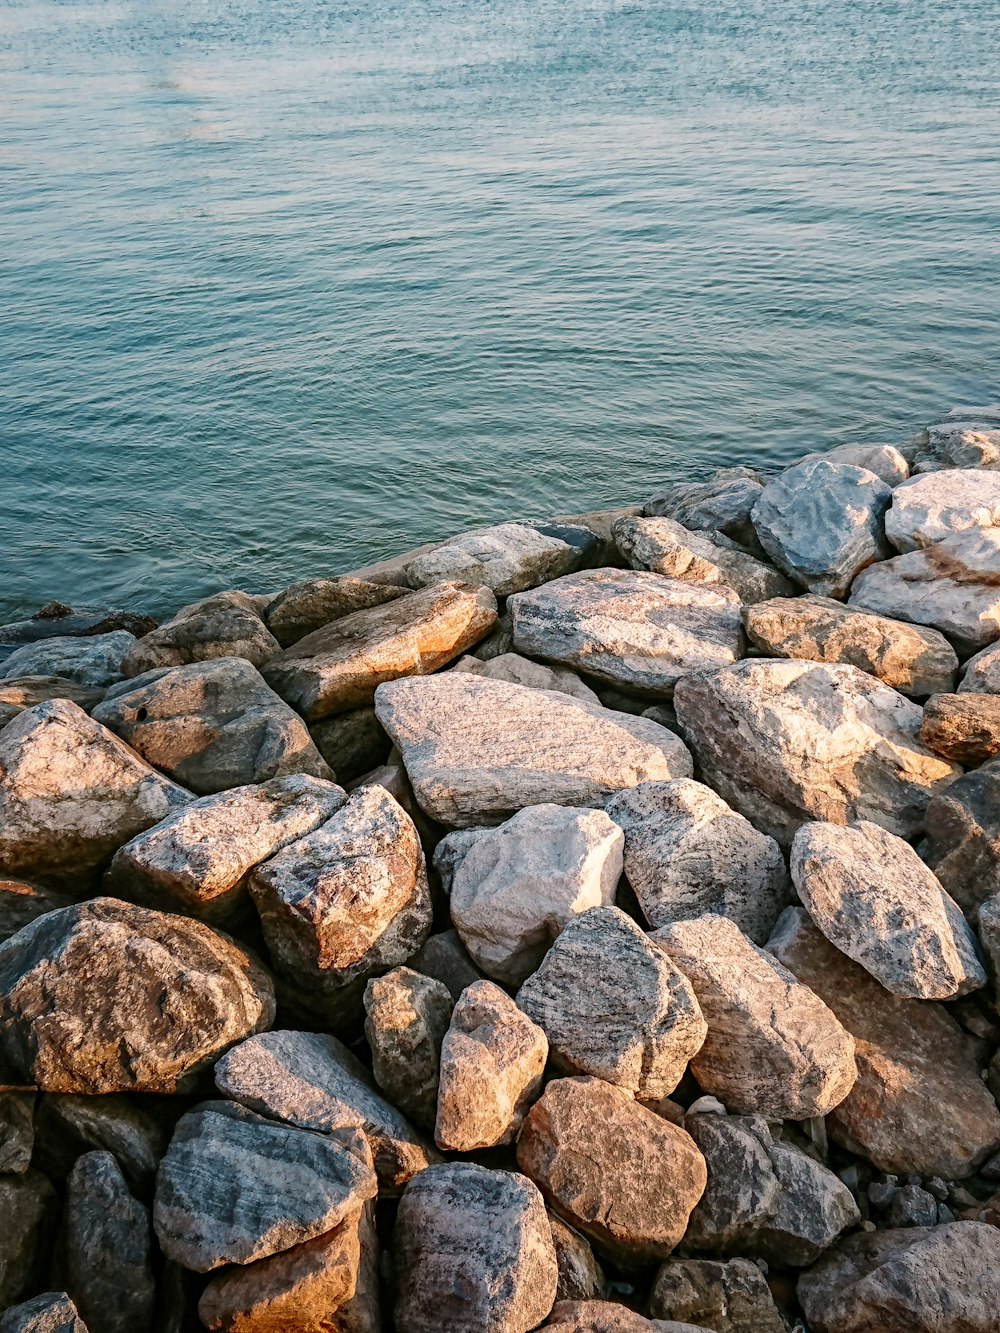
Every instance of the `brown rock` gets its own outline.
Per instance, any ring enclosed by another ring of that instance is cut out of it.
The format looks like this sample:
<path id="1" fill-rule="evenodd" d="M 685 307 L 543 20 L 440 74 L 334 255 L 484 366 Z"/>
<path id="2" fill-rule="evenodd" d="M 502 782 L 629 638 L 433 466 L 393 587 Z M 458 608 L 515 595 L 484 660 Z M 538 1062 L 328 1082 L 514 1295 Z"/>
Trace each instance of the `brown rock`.
<path id="1" fill-rule="evenodd" d="M 45 675 L 23 675 L 0 680 L 0 707 L 9 707 L 19 712 L 56 698 L 66 699 L 75 703 L 85 711 L 89 710 L 103 699 L 106 687 L 87 686 L 61 676 Z"/>
<path id="2" fill-rule="evenodd" d="M 399 967 L 367 983 L 364 996 L 366 1036 L 371 1050 L 374 1077 L 391 1101 L 417 1124 L 433 1132 L 436 1119 L 442 1043 L 451 1020 L 453 1005 L 452 995 L 443 983 L 406 967 Z"/>
<path id="3" fill-rule="evenodd" d="M 280 652 L 280 645 L 266 628 L 252 598 L 237 592 L 225 592 L 210 597 L 182 609 L 175 617 L 139 639 L 123 661 L 122 670 L 125 677 L 135 677 L 150 671 L 221 658 L 241 658 L 258 667 Z"/>
<path id="4" fill-rule="evenodd" d="M 973 921 L 982 902 L 1000 892 L 1000 761 L 992 761 L 962 777 L 932 798 L 927 810 L 926 825 L 927 838 L 924 858 L 946 890 Z"/>
<path id="5" fill-rule="evenodd" d="M 329 623 L 353 612 L 379 606 L 398 599 L 405 594 L 403 589 L 348 576 L 330 579 L 323 578 L 307 579 L 290 586 L 272 600 L 263 611 L 263 621 L 282 648 L 286 648 Z"/>
<path id="6" fill-rule="evenodd" d="M 556 1305 L 543 1329 L 557 1329 L 564 1333 L 707 1333 L 704 1329 L 685 1323 L 648 1319 L 626 1307 L 615 1302 L 596 1300 L 565 1300 Z"/>
<path id="7" fill-rule="evenodd" d="M 1000 696 L 967 692 L 954 694 L 936 694 L 926 702 L 920 732 L 920 739 L 937 753 L 966 767 L 976 767 L 1000 754 Z"/>

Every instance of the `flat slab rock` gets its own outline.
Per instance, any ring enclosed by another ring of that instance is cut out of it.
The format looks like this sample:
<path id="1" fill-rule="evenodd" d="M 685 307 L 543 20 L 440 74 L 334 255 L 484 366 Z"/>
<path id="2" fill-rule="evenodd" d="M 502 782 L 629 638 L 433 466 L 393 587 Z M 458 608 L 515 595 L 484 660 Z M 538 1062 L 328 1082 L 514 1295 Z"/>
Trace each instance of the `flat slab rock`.
<path id="1" fill-rule="evenodd" d="M 712 537 L 687 529 L 670 518 L 628 517 L 615 522 L 613 533 L 619 551 L 633 569 L 648 570 L 667 577 L 730 586 L 744 604 L 793 594 L 796 586 L 776 569 L 742 550 L 722 534 L 716 533 Z"/>
<path id="2" fill-rule="evenodd" d="M 670 697 L 677 680 L 689 671 L 732 663 L 743 654 L 743 640 L 739 598 L 729 587 L 665 578 L 647 571 L 598 569 L 566 576 L 532 592 L 519 594 L 508 600 L 516 651 L 569 666 L 591 677 L 647 697 Z"/>
<path id="3" fill-rule="evenodd" d="M 680 726 L 698 761 L 704 780 L 754 825 L 787 846 L 804 819 L 822 819 L 836 824 L 866 818 L 905 838 L 920 833 L 929 797 L 959 775 L 960 769 L 929 750 L 917 737 L 923 714 L 916 705 L 855 667 L 786 661 L 749 660 L 719 671 L 699 673 L 680 683 L 674 699 Z"/>
<path id="4" fill-rule="evenodd" d="M 391 602 L 344 616 L 302 638 L 268 665 L 264 675 L 271 687 L 310 722 L 370 704 L 379 685 L 405 676 L 431 674 L 449 663 L 487 636 L 497 623 L 496 599 L 488 588 L 448 581 Z"/>
<path id="5" fill-rule="evenodd" d="M 471 656 L 463 657 L 452 669 L 457 672 L 468 672 L 481 677 L 504 681 L 532 688 L 556 691 L 595 704 L 601 703 L 597 694 L 585 684 L 575 672 L 561 666 L 546 666 L 513 652 L 506 652 L 483 661 Z"/>
<path id="6" fill-rule="evenodd" d="M 406 566 L 406 575 L 411 587 L 421 588 L 448 580 L 457 580 L 491 589 L 496 596 L 503 598 L 579 569 L 582 556 L 577 547 L 533 527 L 518 523 L 504 523 L 463 534 L 417 557 Z"/>
<path id="7" fill-rule="evenodd" d="M 265 624 L 282 648 L 286 648 L 330 622 L 357 611 L 384 604 L 405 595 L 406 590 L 353 577 L 306 579 L 290 586 L 268 603 L 262 615 Z"/>
<path id="8" fill-rule="evenodd" d="M 832 946 L 801 909 L 790 908 L 779 922 L 767 948 L 804 983 L 820 995 L 854 1038 L 858 1078 L 848 1095 L 827 1117 L 830 1136 L 883 1171 L 954 1180 L 966 1177 L 1000 1145 L 1000 1111 L 981 1078 L 977 1043 L 963 1031 L 942 1004 L 893 997 L 866 971 Z"/>
<path id="9" fill-rule="evenodd" d="M 394 1314 L 397 1333 L 467 1333 L 475 1328 L 502 1333 L 525 1333 L 542 1323 L 554 1304 L 557 1281 L 556 1257 L 542 1195 L 528 1179 L 514 1172 L 493 1171 L 466 1161 L 430 1167 L 411 1182 L 399 1204 L 395 1230 L 395 1265 L 397 1288 Z"/>
<path id="10" fill-rule="evenodd" d="M 400 681 L 381 686 L 376 697 L 376 713 L 401 753 L 420 808 L 447 827 L 463 827 L 495 823 L 522 808 L 549 802 L 572 806 L 593 804 L 613 791 L 650 781 L 692 775 L 690 752 L 676 735 L 649 719 L 622 714 L 557 693 L 449 672 L 433 679 Z"/>
<path id="11" fill-rule="evenodd" d="M 273 989 L 268 975 L 228 938 L 191 919 L 148 910 L 108 898 L 99 898 L 41 916 L 0 947 L 0 1058 L 27 1083 L 35 1082 L 42 1091 L 96 1095 L 115 1092 L 173 1092 L 187 1089 L 194 1075 L 234 1042 L 271 1025 L 275 1011 Z"/>
<path id="12" fill-rule="evenodd" d="M 891 994 L 913 999 L 948 1000 L 986 985 L 986 975 L 979 960 L 975 938 L 960 909 L 908 843 L 871 823 L 863 821 L 847 827 L 821 822 L 806 823 L 797 833 L 791 851 L 791 872 L 799 897 L 817 926 L 838 949 L 866 969 Z"/>
<path id="13" fill-rule="evenodd" d="M 857 667 L 902 693 L 920 697 L 953 688 L 959 660 L 947 639 L 937 630 L 914 626 L 864 611 L 829 598 L 808 595 L 795 598 L 778 597 L 743 609 L 744 624 L 749 641 L 767 656 L 831 663 L 842 663 Z"/>
<path id="14" fill-rule="evenodd" d="M 1000 755 L 1000 696 L 968 692 L 964 693 L 934 695 L 926 702 L 920 733 L 922 741 L 939 754 L 966 767 L 976 767 Z"/>
<path id="15" fill-rule="evenodd" d="M 708 1028 L 705 1041 L 691 1059 L 691 1070 L 703 1090 L 718 1097 L 729 1110 L 781 1119 L 801 1120 L 824 1115 L 843 1100 L 855 1081 L 854 1041 L 825 1003 L 766 952 L 756 947 L 729 918 L 706 914 L 693 920 L 676 922 L 655 932 L 651 937 L 690 981 Z"/>
<path id="16" fill-rule="evenodd" d="M 720 532 L 743 544 L 756 543 L 756 535 L 751 519 L 752 510 L 763 490 L 763 481 L 759 474 L 747 467 L 739 466 L 717 470 L 705 481 L 671 483 L 648 500 L 642 511 L 644 516 L 662 516 L 674 520 L 689 529 L 708 532 Z"/>
<path id="17" fill-rule="evenodd" d="M 123 676 L 135 677 L 151 671 L 222 658 L 241 658 L 258 667 L 280 652 L 280 646 L 263 623 L 257 599 L 240 592 L 223 592 L 185 607 L 174 617 L 138 640 L 122 662 Z"/>
<path id="18" fill-rule="evenodd" d="M 84 637 L 59 637 L 44 639 L 17 649 L 0 663 L 0 681 L 23 676 L 54 676 L 70 680 L 82 687 L 103 688 L 123 678 L 122 663 L 137 641 L 135 636 L 122 629 L 110 633 Z"/>
<path id="19" fill-rule="evenodd" d="M 19 712 L 56 698 L 68 699 L 77 704 L 86 712 L 103 699 L 106 687 L 84 686 L 62 676 L 41 674 L 17 675 L 0 680 L 0 709 L 7 708 Z"/>
<path id="20" fill-rule="evenodd" d="M 900 485 L 893 491 L 892 502 L 885 519 L 886 535 L 898 552 L 907 552 L 930 546 L 954 533 L 977 527 L 992 527 L 1000 523 L 1000 474 L 977 468 L 957 468 L 949 470 L 923 474 Z"/>

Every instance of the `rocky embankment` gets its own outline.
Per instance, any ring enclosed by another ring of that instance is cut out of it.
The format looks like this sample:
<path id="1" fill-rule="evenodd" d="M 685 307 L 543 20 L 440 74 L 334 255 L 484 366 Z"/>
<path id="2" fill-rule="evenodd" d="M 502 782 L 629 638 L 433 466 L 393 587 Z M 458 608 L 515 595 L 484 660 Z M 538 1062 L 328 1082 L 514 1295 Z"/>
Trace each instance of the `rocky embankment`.
<path id="1" fill-rule="evenodd" d="M 1000 1017 L 1000 408 L 960 410 L 903 446 L 842 447 L 766 479 L 740 466 L 660 490 L 645 506 L 541 524 L 506 522 L 352 575 L 311 579 L 270 597 L 223 591 L 158 624 L 137 614 L 47 608 L 0 635 L 0 1333 L 379 1333 L 627 1333 L 710 1330 L 720 1333 L 988 1333 L 1000 1307 Z"/>

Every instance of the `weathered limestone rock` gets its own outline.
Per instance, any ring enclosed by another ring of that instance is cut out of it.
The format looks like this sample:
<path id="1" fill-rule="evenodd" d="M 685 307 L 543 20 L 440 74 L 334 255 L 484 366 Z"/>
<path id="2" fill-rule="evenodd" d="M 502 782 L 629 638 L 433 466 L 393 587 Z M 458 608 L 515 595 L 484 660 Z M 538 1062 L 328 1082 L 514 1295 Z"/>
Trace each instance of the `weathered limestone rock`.
<path id="1" fill-rule="evenodd" d="M 368 786 L 357 788 L 332 818 L 308 835 L 288 845 L 252 872 L 248 881 L 269 950 L 277 968 L 306 990 L 322 993 L 337 1010 L 358 1004 L 367 978 L 408 960 L 429 934 L 432 912 L 423 853 L 414 822 L 382 786 Z"/>
<path id="2" fill-rule="evenodd" d="M 1000 475 L 978 468 L 958 469 L 919 475 L 896 488 L 885 521 L 885 533 L 896 550 L 903 553 L 930 546 L 957 532 L 979 527 L 991 527 L 1000 524 Z"/>
<path id="3" fill-rule="evenodd" d="M 616 1302 L 597 1300 L 563 1300 L 556 1305 L 543 1329 L 558 1329 L 562 1333 L 708 1333 L 705 1329 L 690 1324 L 671 1321 L 651 1320 Z"/>
<path id="4" fill-rule="evenodd" d="M 376 1081 L 392 1102 L 418 1125 L 433 1132 L 436 1119 L 442 1043 L 451 1021 L 453 1002 L 450 992 L 443 983 L 405 967 L 397 967 L 384 976 L 367 981 L 364 997 L 366 1015 L 365 1032 L 372 1053 L 373 1073 Z"/>
<path id="5" fill-rule="evenodd" d="M 283 649 L 323 626 L 348 614 L 387 603 L 405 595 L 404 589 L 348 576 L 330 579 L 318 578 L 304 580 L 290 586 L 272 600 L 264 610 L 262 618 L 268 629 Z"/>
<path id="6" fill-rule="evenodd" d="M 976 652 L 1000 637 L 1000 528 L 972 528 L 947 537 L 932 546 L 889 559 L 861 573 L 851 590 L 850 605 L 894 618 L 936 628 L 955 642 L 961 656 Z"/>
<path id="7" fill-rule="evenodd" d="M 995 643 L 976 654 L 965 663 L 963 676 L 958 686 L 958 693 L 969 693 L 1000 694 L 1000 643 Z"/>
<path id="8" fill-rule="evenodd" d="M 395 1326 L 399 1333 L 472 1333 L 472 1329 L 496 1333 L 526 1333 L 543 1322 L 555 1300 L 557 1277 L 556 1257 L 542 1197 L 531 1181 L 515 1173 L 489 1170 L 471 1163 L 457 1162 L 432 1167 L 415 1178 L 407 1188 L 398 1208 L 395 1235 L 396 1295 Z"/>
<path id="9" fill-rule="evenodd" d="M 767 948 L 804 983 L 820 995 L 854 1037 L 858 1079 L 848 1095 L 830 1114 L 826 1123 L 832 1138 L 866 1158 L 879 1170 L 953 1180 L 963 1178 L 1000 1146 L 1000 1112 L 981 1079 L 977 1044 L 940 1004 L 891 997 L 865 970 L 834 948 L 800 909 L 787 909 Z"/>
<path id="10" fill-rule="evenodd" d="M 199 799 L 138 836 L 117 851 L 103 882 L 108 893 L 149 906 L 169 908 L 215 922 L 231 920 L 246 903 L 246 876 L 257 865 L 327 821 L 347 801 L 346 793 L 335 784 L 300 773 L 255 785 L 239 787 Z"/>
<path id="11" fill-rule="evenodd" d="M 34 1128 L 33 1117 L 36 1098 L 34 1093 L 8 1092 L 0 1094 L 0 1174 L 21 1174 L 27 1170 L 31 1163 L 34 1146 Z"/>
<path id="12" fill-rule="evenodd" d="M 612 905 L 622 869 L 623 834 L 607 815 L 598 810 L 576 810 L 548 803 L 523 809 L 497 829 L 465 830 L 446 836 L 435 853 L 435 865 L 450 882 L 450 916 L 472 958 L 486 974 L 512 987 L 520 984 L 535 971 L 552 941 L 571 918 L 591 907 Z"/>
<path id="13" fill-rule="evenodd" d="M 65 1287 L 91 1333 L 133 1333 L 150 1325 L 154 1312 L 156 1289 L 151 1262 L 152 1236 L 149 1210 L 131 1195 L 115 1158 L 109 1152 L 89 1152 L 80 1157 L 69 1174 L 57 1260 Z"/>
<path id="14" fill-rule="evenodd" d="M 893 493 L 875 474 L 865 469 L 815 456 L 792 466 L 768 483 L 754 507 L 752 517 L 760 544 L 780 569 L 811 591 L 826 596 L 845 597 L 857 572 L 892 553 L 884 537 L 883 518 Z"/>
<path id="15" fill-rule="evenodd" d="M 59 1202 L 50 1182 L 38 1171 L 31 1170 L 17 1175 L 0 1174 L 0 1307 L 1 1311 L 24 1300 L 44 1282 L 59 1212 Z"/>
<path id="16" fill-rule="evenodd" d="M 149 762 L 202 796 L 299 772 L 330 780 L 333 775 L 317 750 L 302 719 L 270 689 L 254 666 L 239 658 L 223 658 L 156 672 L 113 686 L 93 717 L 124 739 Z"/>
<path id="17" fill-rule="evenodd" d="M 451 994 L 453 1000 L 457 1000 L 465 988 L 482 978 L 482 974 L 472 961 L 456 930 L 450 930 L 431 935 L 409 961 L 408 966 L 414 970 L 443 983 Z"/>
<path id="18" fill-rule="evenodd" d="M 494 823 L 527 806 L 551 802 L 570 806 L 591 804 L 613 791 L 645 782 L 692 775 L 691 756 L 681 740 L 656 722 L 613 712 L 560 694 L 453 673 L 432 679 L 399 681 L 380 687 L 376 700 L 376 713 L 400 750 L 418 802 L 432 818 L 452 827 Z"/>
<path id="19" fill-rule="evenodd" d="M 113 1094 L 96 1097 L 72 1094 L 47 1094 L 38 1100 L 36 1115 L 36 1156 L 39 1167 L 54 1180 L 66 1179 L 80 1155 L 102 1150 L 114 1156 L 131 1191 L 144 1198 L 151 1195 L 157 1167 L 168 1146 L 175 1122 L 184 1106 L 173 1098 Z"/>
<path id="20" fill-rule="evenodd" d="M 0 1317 L 0 1333 L 89 1333 L 73 1303 L 64 1292 L 46 1292 L 21 1304 L 9 1307 Z"/>
<path id="21" fill-rule="evenodd" d="M 924 858 L 948 894 L 957 901 L 970 920 L 974 920 L 980 904 L 1000 891 L 1000 761 L 992 761 L 969 773 L 934 796 L 928 806 L 926 823 L 927 837 Z"/>
<path id="22" fill-rule="evenodd" d="M 348 784 L 368 773 L 386 761 L 391 749 L 391 742 L 380 724 L 372 706 L 342 713 L 313 724 L 310 728 L 310 733 L 319 752 L 343 784 Z"/>
<path id="23" fill-rule="evenodd" d="M 153 1219 L 162 1253 L 196 1272 L 209 1272 L 227 1263 L 247 1264 L 331 1231 L 377 1193 L 377 1182 L 365 1136 L 357 1129 L 335 1129 L 323 1134 L 272 1122 L 230 1102 L 208 1102 L 182 1116 L 158 1174 Z"/>
<path id="24" fill-rule="evenodd" d="M 555 1214 L 550 1212 L 549 1221 L 558 1264 L 557 1301 L 589 1300 L 603 1296 L 607 1285 L 604 1273 L 594 1256 L 591 1246 L 582 1235 L 571 1228 Z"/>
<path id="25" fill-rule="evenodd" d="M 671 1259 L 659 1269 L 650 1296 L 649 1309 L 652 1316 L 698 1323 L 719 1333 L 787 1333 L 787 1326 L 774 1303 L 769 1287 L 759 1267 L 751 1261 L 737 1258 L 727 1262 L 693 1259 Z"/>
<path id="26" fill-rule="evenodd" d="M 451 1023 L 442 1045 L 435 1138 L 440 1149 L 469 1152 L 512 1142 L 540 1089 L 549 1047 L 544 1033 L 494 982 L 482 981 L 470 986 L 455 1005 Z"/>
<path id="27" fill-rule="evenodd" d="M 705 1189 L 706 1171 L 703 1157 L 688 1134 L 634 1101 L 628 1093 L 596 1078 L 566 1078 L 550 1082 L 524 1122 L 517 1148 L 518 1167 L 536 1182 L 552 1207 L 617 1261 L 627 1265 L 667 1257 L 683 1236 L 692 1210 Z"/>
<path id="28" fill-rule="evenodd" d="M 330 1035 L 276 1030 L 244 1041 L 220 1060 L 215 1069 L 216 1086 L 226 1096 L 271 1119 L 323 1133 L 355 1127 L 362 1129 L 370 1143 L 382 1193 L 398 1193 L 411 1177 L 439 1158 L 433 1147 L 424 1142 L 400 1112 L 379 1094 L 368 1071 L 340 1041 Z"/>
<path id="29" fill-rule="evenodd" d="M 791 874 L 800 898 L 816 925 L 838 949 L 866 969 L 889 993 L 906 998 L 943 1001 L 976 989 L 986 984 L 986 976 L 978 958 L 975 938 L 960 909 L 908 843 L 872 823 L 863 821 L 847 827 L 820 822 L 805 823 L 796 835 L 791 852 Z"/>
<path id="30" fill-rule="evenodd" d="M 792 894 L 782 852 L 774 840 L 758 831 L 709 788 L 688 778 L 665 783 L 647 783 L 616 794 L 605 802 L 605 810 L 625 834 L 624 871 L 648 923 L 655 928 L 710 912 L 727 916 L 758 944 L 764 942 Z"/>
<path id="31" fill-rule="evenodd" d="M 652 937 L 691 983 L 708 1028 L 703 1045 L 692 1057 L 691 1069 L 700 1086 L 735 1112 L 798 1120 L 825 1115 L 845 1098 L 856 1078 L 853 1040 L 824 1002 L 768 954 L 754 945 L 730 919 L 716 915 L 704 915 L 695 919 L 676 922 L 655 932 Z"/>
<path id="32" fill-rule="evenodd" d="M 9 938 L 24 926 L 43 914 L 70 905 L 70 899 L 64 896 L 19 880 L 0 879 L 0 943 Z"/>
<path id="33" fill-rule="evenodd" d="M 564 1072 L 595 1075 L 642 1098 L 654 1100 L 672 1092 L 705 1039 L 706 1025 L 689 982 L 625 913 L 613 907 L 591 909 L 567 923 L 536 971 L 518 990 L 517 1004 L 542 1028 L 548 1039 L 554 1066 Z"/>
<path id="34" fill-rule="evenodd" d="M 447 664 L 487 635 L 497 623 L 496 601 L 489 589 L 464 583 L 439 583 L 418 593 L 347 615 L 304 637 L 269 664 L 264 674 L 269 684 L 310 722 L 371 704 L 377 685 L 406 676 L 430 674 Z"/>
<path id="35" fill-rule="evenodd" d="M 580 550 L 565 541 L 520 523 L 505 523 L 463 534 L 414 559 L 405 569 L 411 587 L 421 588 L 448 580 L 459 580 L 472 585 L 489 588 L 499 598 L 534 587 L 578 569 L 581 563 Z"/>
<path id="36" fill-rule="evenodd" d="M 777 570 L 742 550 L 727 538 L 716 532 L 711 539 L 668 518 L 641 517 L 621 519 L 613 528 L 615 540 L 622 555 L 633 569 L 648 570 L 671 578 L 730 586 L 744 604 L 748 604 L 794 594 L 795 586 Z"/>
<path id="37" fill-rule="evenodd" d="M 43 1091 L 100 1094 L 123 1091 L 171 1092 L 188 1087 L 195 1074 L 232 1043 L 269 1026 L 275 1013 L 271 980 L 236 944 L 192 919 L 151 911 L 107 898 L 99 898 L 40 917 L 0 947 L 0 1057 L 27 1082 L 35 1082 Z"/>
<path id="38" fill-rule="evenodd" d="M 190 794 L 163 777 L 113 735 L 69 701 L 56 699 L 25 711 L 0 732 L 0 876 L 22 877 L 81 893 L 88 891 L 102 865 L 120 845 L 191 801 Z"/>
<path id="39" fill-rule="evenodd" d="M 125 677 L 135 677 L 151 671 L 223 658 L 244 659 L 257 668 L 280 652 L 280 645 L 265 626 L 253 598 L 238 592 L 224 592 L 181 609 L 177 615 L 137 641 L 125 658 L 121 669 Z"/>
<path id="40" fill-rule="evenodd" d="M 567 665 L 595 678 L 646 697 L 670 697 L 677 681 L 689 671 L 732 663 L 744 653 L 739 598 L 729 587 L 670 579 L 646 571 L 602 569 L 571 574 L 532 592 L 518 594 L 509 600 L 516 651 Z"/>
<path id="41" fill-rule="evenodd" d="M 823 458 L 832 463 L 845 464 L 871 471 L 892 489 L 909 478 L 910 470 L 905 457 L 897 448 L 888 444 L 857 445 L 845 444 L 820 453 L 808 455 L 807 458 Z"/>
<path id="42" fill-rule="evenodd" d="M 976 767 L 989 760 L 1000 756 L 1000 696 L 970 693 L 938 694 L 931 697 L 925 705 L 920 732 L 921 740 L 937 753 L 967 767 Z"/>
<path id="43" fill-rule="evenodd" d="M 763 490 L 763 482 L 759 474 L 746 466 L 717 469 L 708 480 L 697 482 L 675 482 L 653 496 L 644 506 L 643 515 L 668 517 L 689 529 L 708 532 L 721 532 L 745 546 L 756 545 L 756 535 L 751 518 L 752 511 Z"/>
<path id="44" fill-rule="evenodd" d="M 10 708 L 19 712 L 56 698 L 68 699 L 88 711 L 103 699 L 106 688 L 81 685 L 64 677 L 52 675 L 20 675 L 0 680 L 0 708 Z"/>
<path id="45" fill-rule="evenodd" d="M 778 598 L 744 609 L 743 616 L 748 639 L 767 656 L 831 663 L 844 663 L 859 668 L 902 693 L 917 697 L 952 689 L 959 662 L 953 648 L 941 633 L 868 613 L 826 597 L 804 596 L 796 598 Z"/>
<path id="46" fill-rule="evenodd" d="M 59 677 L 73 681 L 79 686 L 103 688 L 123 678 L 122 664 L 137 640 L 131 633 L 121 630 L 87 637 L 59 637 L 44 639 L 17 649 L 0 663 L 0 679 L 39 676 Z"/>
<path id="47" fill-rule="evenodd" d="M 845 1238 L 798 1280 L 797 1293 L 814 1333 L 978 1333 L 994 1333 L 1000 1301 L 1000 1230 L 980 1222 L 960 1221 L 940 1226 L 864 1233 Z"/>
<path id="48" fill-rule="evenodd" d="M 561 666 L 546 666 L 513 652 L 504 652 L 484 661 L 474 657 L 464 657 L 452 668 L 457 672 L 466 672 L 482 677 L 499 680 L 532 688 L 554 691 L 594 704 L 601 703 L 596 693 L 585 684 L 575 672 Z"/>
<path id="49" fill-rule="evenodd" d="M 995 404 L 991 406 L 953 409 L 946 420 L 929 427 L 917 444 L 915 451 L 914 470 L 921 473 L 949 468 L 971 468 L 992 469 L 1000 466 L 1000 423 Z"/>
<path id="50" fill-rule="evenodd" d="M 907 838 L 921 831 L 928 798 L 960 774 L 958 768 L 935 755 L 918 740 L 921 709 L 855 667 L 784 661 L 749 660 L 719 671 L 699 673 L 681 682 L 674 697 L 679 723 L 697 758 L 704 781 L 761 830 L 787 845 L 805 819 L 823 819 L 837 824 L 865 818 Z"/>

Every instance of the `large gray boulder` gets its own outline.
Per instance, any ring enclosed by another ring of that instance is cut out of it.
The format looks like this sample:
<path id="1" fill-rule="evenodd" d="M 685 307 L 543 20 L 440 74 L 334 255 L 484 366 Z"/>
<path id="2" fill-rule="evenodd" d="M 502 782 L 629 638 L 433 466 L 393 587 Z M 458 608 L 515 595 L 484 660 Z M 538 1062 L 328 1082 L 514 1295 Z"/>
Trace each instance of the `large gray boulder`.
<path id="1" fill-rule="evenodd" d="M 124 659 L 122 670 L 124 677 L 135 677 L 151 671 L 222 658 L 241 658 L 258 667 L 280 652 L 280 645 L 263 624 L 257 599 L 240 592 L 223 592 L 183 608 L 171 619 L 138 640 Z"/>
<path id="2" fill-rule="evenodd" d="M 5 680 L 18 677 L 49 676 L 71 680 L 79 686 L 103 688 L 123 678 L 122 664 L 136 641 L 135 636 L 121 629 L 110 633 L 84 637 L 59 637 L 44 639 L 17 649 L 0 663 L 0 679 Z"/>
<path id="3" fill-rule="evenodd" d="M 746 466 L 717 469 L 707 480 L 690 482 L 674 482 L 655 494 L 644 506 L 642 515 L 668 517 L 689 529 L 711 533 L 720 532 L 745 546 L 756 544 L 756 535 L 751 518 L 752 511 L 764 488 L 761 475 Z"/>
<path id="4" fill-rule="evenodd" d="M 822 452 L 808 455 L 808 458 L 825 458 L 828 462 L 855 466 L 872 472 L 892 489 L 909 478 L 910 470 L 906 459 L 899 449 L 889 444 L 844 444 Z"/>
<path id="5" fill-rule="evenodd" d="M 629 517 L 617 521 L 612 530 L 621 554 L 633 569 L 648 570 L 671 578 L 730 586 L 744 605 L 793 594 L 796 586 L 777 570 L 744 551 L 723 534 L 715 533 L 712 538 L 685 528 L 671 518 Z"/>
<path id="6" fill-rule="evenodd" d="M 510 522 L 462 534 L 417 557 L 406 566 L 406 575 L 411 587 L 421 588 L 448 580 L 459 580 L 475 586 L 487 587 L 499 598 L 534 587 L 578 569 L 581 563 L 581 552 L 576 546 L 524 524 Z"/>
<path id="7" fill-rule="evenodd" d="M 351 577 L 306 579 L 290 586 L 270 601 L 262 613 L 263 622 L 282 648 L 286 648 L 330 622 L 357 611 L 385 604 L 405 595 L 404 589 Z"/>
<path id="8" fill-rule="evenodd" d="M 574 806 L 593 804 L 608 793 L 644 782 L 692 775 L 691 756 L 677 736 L 653 721 L 615 712 L 556 693 L 450 672 L 432 679 L 397 681 L 380 687 L 376 699 L 377 715 L 399 749 L 420 807 L 435 820 L 455 828 L 494 823 L 527 806 L 551 803 Z"/>
<path id="9" fill-rule="evenodd" d="M 886 535 L 896 550 L 903 553 L 931 546 L 954 533 L 977 527 L 993 527 L 1000 524 L 1000 474 L 977 468 L 957 468 L 917 476 L 896 488 L 885 521 Z"/>

